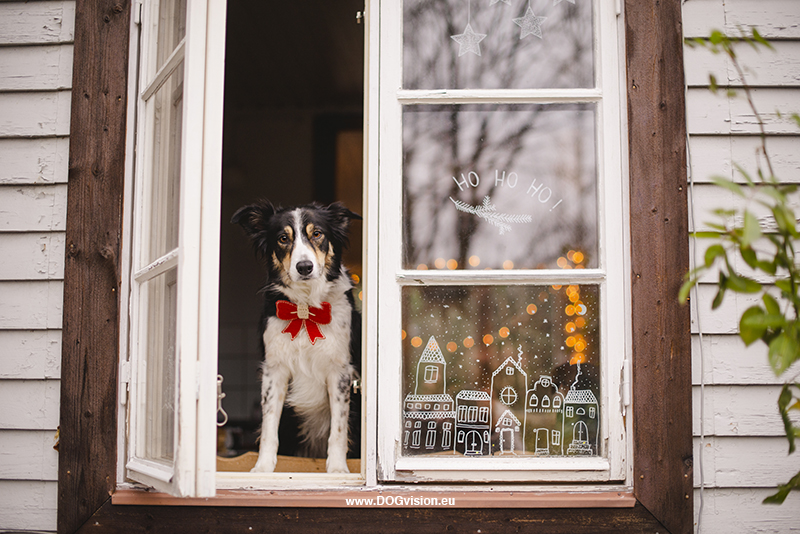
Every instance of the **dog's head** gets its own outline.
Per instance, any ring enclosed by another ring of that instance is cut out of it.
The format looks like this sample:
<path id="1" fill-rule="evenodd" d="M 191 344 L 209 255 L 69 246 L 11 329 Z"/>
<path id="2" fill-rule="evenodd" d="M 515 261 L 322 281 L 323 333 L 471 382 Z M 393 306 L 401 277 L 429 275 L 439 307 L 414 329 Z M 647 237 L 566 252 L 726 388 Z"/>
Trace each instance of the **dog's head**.
<path id="1" fill-rule="evenodd" d="M 240 208 L 233 216 L 232 223 L 240 224 L 251 239 L 257 253 L 266 260 L 270 280 L 280 280 L 284 285 L 323 278 L 331 280 L 340 275 L 342 250 L 348 245 L 348 230 L 350 219 L 362 219 L 338 201 L 326 207 L 315 203 L 309 205 L 287 209 L 277 208 L 267 201 L 261 201 L 255 204 Z"/>

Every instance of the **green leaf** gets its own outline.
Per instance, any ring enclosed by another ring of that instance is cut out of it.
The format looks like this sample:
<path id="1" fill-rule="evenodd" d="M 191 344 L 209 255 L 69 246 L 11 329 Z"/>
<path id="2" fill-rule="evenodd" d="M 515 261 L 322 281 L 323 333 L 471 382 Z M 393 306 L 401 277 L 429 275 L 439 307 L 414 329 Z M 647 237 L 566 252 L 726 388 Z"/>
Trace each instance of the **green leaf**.
<path id="1" fill-rule="evenodd" d="M 683 283 L 680 289 L 678 298 L 681 305 L 686 303 L 692 288 L 698 283 L 698 278 L 691 278 Z"/>
<path id="2" fill-rule="evenodd" d="M 754 306 L 747 309 L 743 314 L 740 320 L 739 329 L 739 334 L 741 338 L 747 346 L 762 338 L 768 328 L 761 323 L 766 314 L 763 309 L 758 306 Z"/>
<path id="3" fill-rule="evenodd" d="M 712 231 L 697 231 L 690 234 L 691 236 L 697 239 L 715 239 L 719 238 L 722 234 L 720 232 Z"/>
<path id="4" fill-rule="evenodd" d="M 726 288 L 738 293 L 758 293 L 762 288 L 761 284 L 747 277 L 739 275 L 732 271 L 730 271 L 726 283 Z"/>
<path id="5" fill-rule="evenodd" d="M 795 453 L 795 434 L 793 425 L 788 413 L 788 407 L 794 397 L 791 390 L 792 384 L 784 384 L 778 399 L 778 409 L 783 422 L 787 438 L 789 442 L 789 454 Z"/>
<path id="6" fill-rule="evenodd" d="M 766 312 L 771 315 L 781 315 L 780 307 L 776 299 L 767 293 L 765 293 L 762 298 L 765 305 Z"/>
<path id="7" fill-rule="evenodd" d="M 730 179 L 720 176 L 712 176 L 711 179 L 712 182 L 720 187 L 727 189 L 737 195 L 743 198 L 745 197 L 745 193 L 741 187 Z"/>
<path id="8" fill-rule="evenodd" d="M 797 360 L 800 349 L 797 340 L 788 329 L 783 331 L 769 343 L 768 360 L 776 376 L 782 374 L 793 362 Z"/>
<path id="9" fill-rule="evenodd" d="M 761 35 L 755 27 L 752 30 L 753 39 L 766 47 L 771 50 L 775 50 L 771 43 L 763 37 Z"/>
<path id="10" fill-rule="evenodd" d="M 709 89 L 711 92 L 716 94 L 719 88 L 717 81 L 717 80 L 714 74 L 709 74 Z"/>
<path id="11" fill-rule="evenodd" d="M 758 259 L 756 253 L 754 249 L 750 247 L 741 247 L 740 250 L 740 254 L 747 264 L 749 266 L 754 269 L 758 268 Z"/>
<path id="12" fill-rule="evenodd" d="M 716 244 L 711 246 L 706 250 L 705 255 L 705 267 L 710 268 L 716 259 L 721 256 L 726 256 L 726 252 L 723 246 L 719 244 Z"/>
<path id="13" fill-rule="evenodd" d="M 742 237 L 742 247 L 749 247 L 757 240 L 761 237 L 761 231 L 759 222 L 755 215 L 747 209 L 744 213 L 744 223 Z"/>
<path id="14" fill-rule="evenodd" d="M 778 485 L 778 491 L 773 495 L 769 496 L 763 500 L 763 504 L 782 504 L 790 492 L 794 489 L 800 487 L 800 471 L 786 484 Z"/>

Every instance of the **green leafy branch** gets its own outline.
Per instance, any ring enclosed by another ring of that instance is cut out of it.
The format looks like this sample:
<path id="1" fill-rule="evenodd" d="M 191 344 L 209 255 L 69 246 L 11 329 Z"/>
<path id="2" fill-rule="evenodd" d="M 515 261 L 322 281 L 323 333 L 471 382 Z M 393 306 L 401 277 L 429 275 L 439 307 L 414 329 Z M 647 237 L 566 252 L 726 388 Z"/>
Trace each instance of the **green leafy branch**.
<path id="1" fill-rule="evenodd" d="M 719 308 L 727 292 L 761 295 L 759 303 L 745 310 L 739 321 L 739 335 L 747 346 L 761 340 L 768 348 L 768 361 L 775 374 L 780 377 L 800 356 L 800 268 L 794 244 L 800 237 L 795 214 L 789 203 L 789 195 L 798 190 L 796 185 L 780 183 L 775 174 L 768 150 L 765 123 L 754 102 L 752 92 L 735 50 L 737 44 L 744 43 L 758 50 L 762 47 L 774 49 L 754 28 L 749 35 L 740 28 L 740 37 L 730 37 L 719 31 L 714 31 L 708 39 L 687 39 L 686 44 L 691 47 L 701 47 L 729 58 L 741 81 L 746 98 L 759 126 L 760 143 L 757 174 L 755 178 L 739 165 L 735 165 L 737 173 L 743 177 L 747 185 L 741 185 L 725 177 L 716 176 L 711 179 L 719 187 L 731 192 L 743 201 L 744 208 L 714 210 L 715 221 L 707 223 L 709 231 L 695 231 L 693 237 L 715 240 L 706 250 L 701 264 L 687 274 L 679 295 L 681 302 L 686 302 L 692 289 L 706 271 L 718 271 L 717 293 L 712 303 L 712 309 Z M 800 429 L 793 424 L 789 415 L 791 410 L 800 410 L 800 384 L 785 383 L 778 398 L 778 409 L 785 428 L 790 454 L 795 451 L 795 438 L 800 437 Z M 778 486 L 778 492 L 765 499 L 765 503 L 782 503 L 790 491 L 800 488 L 800 472 L 787 483 Z M 752 207 L 759 207 L 770 214 L 763 226 Z M 748 274 L 741 273 L 734 266 L 739 257 L 749 269 Z M 709 78 L 709 88 L 716 93 L 720 87 L 712 73 Z M 790 116 L 800 126 L 800 116 L 794 114 Z M 737 94 L 733 89 L 727 89 L 728 97 Z"/>

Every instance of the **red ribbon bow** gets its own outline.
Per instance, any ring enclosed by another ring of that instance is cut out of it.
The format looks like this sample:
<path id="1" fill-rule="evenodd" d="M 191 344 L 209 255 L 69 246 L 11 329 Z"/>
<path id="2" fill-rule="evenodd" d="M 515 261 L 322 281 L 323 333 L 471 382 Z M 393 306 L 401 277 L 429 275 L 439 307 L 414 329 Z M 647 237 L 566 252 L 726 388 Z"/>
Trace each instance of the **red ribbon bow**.
<path id="1" fill-rule="evenodd" d="M 329 324 L 332 320 L 330 303 L 326 302 L 322 302 L 322 308 L 310 307 L 305 304 L 297 305 L 288 301 L 282 300 L 276 301 L 276 314 L 279 319 L 290 321 L 288 325 L 282 332 L 291 334 L 293 341 L 304 327 L 304 325 L 312 345 L 314 345 L 317 339 L 325 339 L 324 335 L 319 327 L 319 324 Z"/>

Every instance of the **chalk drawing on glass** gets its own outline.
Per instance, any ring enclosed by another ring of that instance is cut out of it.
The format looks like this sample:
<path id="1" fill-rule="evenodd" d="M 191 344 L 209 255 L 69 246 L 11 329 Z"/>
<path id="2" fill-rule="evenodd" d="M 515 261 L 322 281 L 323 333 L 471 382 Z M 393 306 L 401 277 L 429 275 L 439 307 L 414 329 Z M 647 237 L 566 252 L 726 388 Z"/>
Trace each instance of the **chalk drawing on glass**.
<path id="1" fill-rule="evenodd" d="M 547 17 L 536 16 L 531 8 L 529 0 L 527 10 L 523 17 L 513 19 L 514 23 L 519 26 L 521 30 L 519 39 L 523 39 L 529 35 L 533 35 L 541 39 L 543 38 L 542 30 L 541 26 Z"/>
<path id="2" fill-rule="evenodd" d="M 572 439 L 567 450 L 567 455 L 592 455 L 597 454 L 598 425 L 598 402 L 593 392 L 588 389 L 576 389 L 581 372 L 581 365 L 578 361 L 576 376 L 564 400 L 565 412 L 564 423 L 565 429 L 571 429 Z"/>
<path id="3" fill-rule="evenodd" d="M 553 382 L 551 377 L 542 375 L 528 392 L 526 397 L 523 433 L 527 447 L 527 452 L 531 452 L 538 456 L 553 455 L 563 455 L 563 419 L 564 397 Z"/>
<path id="4" fill-rule="evenodd" d="M 472 206 L 462 201 L 450 198 L 457 210 L 475 215 L 493 225 L 499 228 L 500 235 L 504 235 L 508 231 L 512 229 L 511 224 L 516 224 L 529 223 L 533 220 L 529 214 L 507 214 L 498 212 L 496 206 L 492 204 L 489 196 L 486 196 L 480 206 Z"/>
<path id="5" fill-rule="evenodd" d="M 490 394 L 493 407 L 497 407 L 497 413 L 505 414 L 507 412 L 514 416 L 513 419 L 500 417 L 496 419 L 492 436 L 492 452 L 501 454 L 511 452 L 524 451 L 524 437 L 520 431 L 522 424 L 512 424 L 513 420 L 518 422 L 524 411 L 523 401 L 527 395 L 527 374 L 522 367 L 522 349 L 520 345 L 517 361 L 512 355 L 507 358 L 496 368 L 491 377 Z"/>
<path id="6" fill-rule="evenodd" d="M 491 6 L 496 4 L 500 2 L 505 3 L 503 4 L 511 5 L 510 0 L 491 0 L 490 5 Z"/>
<path id="7" fill-rule="evenodd" d="M 406 395 L 403 404 L 403 452 L 431 452 L 452 450 L 453 434 L 455 419 L 455 403 L 452 397 L 446 393 L 446 362 L 435 338 L 431 336 L 417 364 L 414 393 Z"/>
<path id="8" fill-rule="evenodd" d="M 464 32 L 461 34 L 452 35 L 451 38 L 452 39 L 459 44 L 459 57 L 469 52 L 473 53 L 478 56 L 481 56 L 480 42 L 486 38 L 486 34 L 479 34 L 472 29 L 471 22 L 471 0 L 468 4 L 468 21 Z"/>
<path id="9" fill-rule="evenodd" d="M 456 396 L 456 442 L 454 452 L 469 456 L 485 456 L 490 454 L 491 408 L 491 398 L 485 391 L 473 390 L 462 390 Z"/>
<path id="10" fill-rule="evenodd" d="M 563 0 L 554 0 L 553 6 L 554 5 L 558 5 Z M 570 3 L 574 4 L 576 3 L 575 0 L 566 0 Z"/>
<path id="11" fill-rule="evenodd" d="M 524 443 L 520 432 L 522 424 L 512 411 L 507 409 L 500 415 L 495 424 L 495 433 L 498 437 L 497 453 L 502 454 L 515 454 L 519 451 L 524 451 Z"/>

